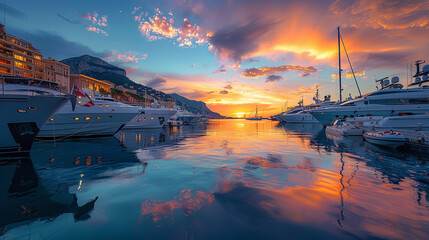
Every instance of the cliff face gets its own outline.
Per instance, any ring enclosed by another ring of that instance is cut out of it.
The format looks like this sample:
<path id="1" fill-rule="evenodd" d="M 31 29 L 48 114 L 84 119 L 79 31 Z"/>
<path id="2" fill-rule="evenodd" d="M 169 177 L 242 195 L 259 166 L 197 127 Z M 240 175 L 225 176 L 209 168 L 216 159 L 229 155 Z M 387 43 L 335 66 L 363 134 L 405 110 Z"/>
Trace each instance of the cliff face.
<path id="1" fill-rule="evenodd" d="M 106 62 L 99 58 L 90 56 L 88 55 L 82 55 L 84 56 L 70 58 L 62 60 L 61 62 L 70 66 L 70 72 L 73 73 L 80 73 L 84 74 L 85 72 L 106 73 L 114 73 L 122 76 L 126 76 L 126 71 L 123 69 L 112 65 Z"/>
<path id="2" fill-rule="evenodd" d="M 177 94 L 166 94 L 162 92 L 135 82 L 128 78 L 125 70 L 116 66 L 110 64 L 99 58 L 87 55 L 82 55 L 84 56 L 70 58 L 62 60 L 61 62 L 70 66 L 70 74 L 81 74 L 98 79 L 108 81 L 118 86 L 122 86 L 126 88 L 136 90 L 141 96 L 145 93 L 161 101 L 175 101 L 177 105 L 193 113 L 205 115 L 209 118 L 224 118 L 219 114 L 211 111 L 204 102 L 191 100 Z"/>

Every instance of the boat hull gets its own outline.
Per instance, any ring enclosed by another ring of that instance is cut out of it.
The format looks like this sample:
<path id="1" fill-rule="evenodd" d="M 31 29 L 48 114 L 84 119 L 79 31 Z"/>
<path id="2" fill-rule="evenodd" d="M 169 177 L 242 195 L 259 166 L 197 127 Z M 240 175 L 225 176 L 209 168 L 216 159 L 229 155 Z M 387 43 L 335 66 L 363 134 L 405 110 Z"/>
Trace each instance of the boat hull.
<path id="1" fill-rule="evenodd" d="M 363 116 L 370 115 L 387 117 L 390 116 L 395 116 L 402 112 L 417 114 L 423 114 L 429 111 L 429 106 L 424 106 L 424 108 L 410 108 L 408 104 L 403 106 L 399 106 L 394 109 L 389 109 L 387 106 L 380 110 L 380 106 L 376 108 L 362 108 L 358 107 L 354 108 L 337 107 L 328 109 L 318 109 L 311 111 L 311 115 L 317 120 L 324 125 L 328 125 L 332 123 L 334 119 L 338 117 Z"/>
<path id="2" fill-rule="evenodd" d="M 366 133 L 363 135 L 366 141 L 372 144 L 392 148 L 396 148 L 405 144 L 406 143 L 406 139 L 402 135 L 398 136 L 377 136 L 377 134 L 371 133 Z"/>
<path id="3" fill-rule="evenodd" d="M 177 112 L 175 110 L 163 109 L 144 109 L 142 113 L 136 116 L 123 127 L 126 129 L 150 129 L 161 128 L 167 125 L 167 121 Z"/>
<path id="4" fill-rule="evenodd" d="M 114 113 L 116 114 L 108 113 L 66 113 L 62 114 L 57 114 L 43 126 L 37 137 L 38 138 L 55 138 L 78 137 L 112 136 L 132 118 L 137 114 L 135 113 Z"/>
<path id="5" fill-rule="evenodd" d="M 280 116 L 280 117 L 283 122 L 290 123 L 318 123 L 318 122 L 311 114 L 307 113 L 303 113 L 299 114 L 285 114 Z"/>
<path id="6" fill-rule="evenodd" d="M 0 132 L 2 137 L 0 139 L 0 156 L 19 155 L 27 155 L 31 148 L 33 141 L 46 121 L 69 100 L 67 98 L 54 96 L 35 96 L 2 94 L 0 97 L 0 108 L 2 111 L 2 116 L 0 119 Z"/>

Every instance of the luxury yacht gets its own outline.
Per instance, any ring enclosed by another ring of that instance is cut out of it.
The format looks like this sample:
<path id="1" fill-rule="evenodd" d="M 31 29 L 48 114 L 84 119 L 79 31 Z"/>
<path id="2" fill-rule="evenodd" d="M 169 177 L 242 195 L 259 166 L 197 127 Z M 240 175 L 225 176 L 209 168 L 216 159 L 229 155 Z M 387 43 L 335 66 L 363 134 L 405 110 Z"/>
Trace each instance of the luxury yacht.
<path id="1" fill-rule="evenodd" d="M 126 124 L 124 128 L 139 128 L 146 129 L 161 128 L 166 125 L 168 120 L 174 115 L 175 115 L 177 111 L 168 108 L 160 107 L 156 100 L 150 107 L 139 107 L 140 114 L 136 116 L 130 121 Z"/>
<path id="2" fill-rule="evenodd" d="M 375 115 L 384 117 L 407 114 L 423 114 L 429 112 L 429 86 L 421 86 L 424 84 L 429 82 L 429 65 L 424 66 L 421 72 L 419 69 L 420 60 L 416 63 L 417 67 L 417 72 L 415 76 L 415 82 L 411 83 L 407 89 L 403 89 L 403 85 L 399 83 L 399 77 L 394 77 L 390 80 L 386 78 L 375 81 L 380 83 L 381 89 L 377 91 L 367 94 L 359 98 L 349 101 L 347 101 L 338 106 L 328 107 L 316 109 L 310 111 L 311 115 L 324 125 L 328 125 L 336 118 L 350 117 L 370 115 Z"/>
<path id="3" fill-rule="evenodd" d="M 31 148 L 33 141 L 45 122 L 58 110 L 68 102 L 68 98 L 62 96 L 44 95 L 31 95 L 19 93 L 20 94 L 13 94 L 3 91 L 0 95 L 0 108 L 2 112 L 2 116 L 0 119 L 0 156 L 13 155 L 28 154 Z M 71 111 L 71 106 L 69 106 Z"/>
<path id="4" fill-rule="evenodd" d="M 134 117 L 140 113 L 139 108 L 118 102 L 109 97 L 93 96 L 91 99 L 90 95 L 93 95 L 92 90 L 88 89 L 75 91 L 74 96 L 77 103 L 74 110 L 70 102 L 66 104 L 53 115 L 48 117 L 49 120 L 42 126 L 36 138 L 56 138 L 79 137 L 108 136 L 113 135 L 129 121 Z M 32 93 L 48 95 L 56 95 L 61 96 L 62 94 L 58 89 L 58 83 L 41 80 L 18 77 L 9 77 L 5 79 L 5 89 L 9 92 Z"/>
<path id="5" fill-rule="evenodd" d="M 303 100 L 299 101 L 299 106 L 287 112 L 281 114 L 279 117 L 283 122 L 290 123 L 318 123 L 318 121 L 311 115 L 309 111 L 312 109 L 316 109 L 322 107 L 331 106 L 335 104 L 335 102 L 330 100 L 331 96 L 330 95 L 326 96 L 325 96 L 323 101 L 319 99 L 319 98 L 318 88 L 316 91 L 316 95 L 313 99 L 315 103 L 305 106 L 303 104 Z"/>
<path id="6" fill-rule="evenodd" d="M 177 111 L 172 118 L 175 120 L 180 121 L 185 125 L 188 125 L 192 123 L 198 123 L 198 120 L 202 117 L 204 116 L 200 115 L 197 115 L 185 110 L 175 107 L 175 108 Z"/>
<path id="7" fill-rule="evenodd" d="M 95 92 L 95 96 L 89 97 L 91 105 L 85 102 L 85 101 L 80 104 L 77 104 L 75 111 L 70 111 L 70 108 L 66 107 L 61 108 L 43 127 L 37 137 L 40 138 L 56 138 L 81 137 L 112 136 L 128 122 L 133 118 L 141 114 L 138 107 L 132 106 L 119 102 L 108 96 L 98 96 Z M 89 89 L 85 89 L 88 95 L 92 95 Z"/>

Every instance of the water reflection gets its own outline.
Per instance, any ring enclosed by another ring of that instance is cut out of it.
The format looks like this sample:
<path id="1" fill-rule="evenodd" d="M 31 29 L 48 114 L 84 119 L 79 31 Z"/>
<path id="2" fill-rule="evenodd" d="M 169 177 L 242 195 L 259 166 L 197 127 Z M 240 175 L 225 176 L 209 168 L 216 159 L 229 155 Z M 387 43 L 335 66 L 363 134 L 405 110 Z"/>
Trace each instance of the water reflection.
<path id="1" fill-rule="evenodd" d="M 29 224 L 34 221 L 51 221 L 59 216 L 68 213 L 72 213 L 75 221 L 82 221 L 90 218 L 90 213 L 94 207 L 97 197 L 80 206 L 78 204 L 78 200 L 76 195 L 71 193 L 65 188 L 56 182 L 45 179 L 41 179 L 35 171 L 30 157 L 10 162 L 0 164 L 0 213 L 0 223 L 1 235 L 5 234 L 9 230 L 16 227 Z"/>
<path id="2" fill-rule="evenodd" d="M 60 211 L 51 220 L 51 229 L 62 227 L 56 238 L 108 238 L 189 239 L 283 239 L 286 232 L 290 239 L 316 238 L 321 239 L 351 239 L 355 238 L 402 239 L 411 236 L 425 240 L 429 235 L 429 168 L 426 163 L 429 156 L 410 149 L 387 150 L 365 143 L 361 137 L 343 138 L 327 135 L 321 126 L 310 124 L 279 125 L 270 121 L 213 120 L 206 126 L 197 125 L 161 130 L 132 130 L 120 131 L 115 137 L 98 139 L 73 140 L 65 142 L 36 142 L 32 156 L 37 181 L 24 179 L 33 179 L 31 174 L 23 174 L 15 189 L 22 189 L 20 195 L 24 195 L 41 186 L 49 193 L 48 202 L 62 195 L 68 196 Z M 78 199 L 81 207 L 88 203 L 84 209 L 92 207 L 91 202 L 98 197 L 88 219 L 81 221 L 74 221 L 73 195 Z M 5 236 L 9 237 L 23 229 L 9 230 L 16 220 L 8 218 Z M 29 223 L 33 231 L 38 231 L 49 223 L 37 224 Z M 8 193 L 7 200 L 18 206 L 19 202 Z M 72 221 L 68 222 L 60 216 L 70 216 Z"/>

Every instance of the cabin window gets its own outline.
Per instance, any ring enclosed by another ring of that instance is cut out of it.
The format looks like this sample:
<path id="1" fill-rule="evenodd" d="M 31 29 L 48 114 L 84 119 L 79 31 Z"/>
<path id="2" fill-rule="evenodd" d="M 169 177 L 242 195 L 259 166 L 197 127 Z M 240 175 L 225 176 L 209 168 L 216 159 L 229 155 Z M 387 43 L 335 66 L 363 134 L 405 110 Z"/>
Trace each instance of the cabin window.
<path id="1" fill-rule="evenodd" d="M 142 122 L 142 119 L 137 119 L 137 122 Z"/>
<path id="2" fill-rule="evenodd" d="M 402 99 L 381 99 L 379 100 L 369 100 L 369 103 L 372 104 L 391 105 L 400 105 L 404 104 L 404 100 Z"/>
<path id="3" fill-rule="evenodd" d="M 85 120 L 90 120 L 90 117 L 85 117 Z"/>
<path id="4" fill-rule="evenodd" d="M 75 117 L 74 120 L 79 120 L 79 118 L 77 117 Z"/>
<path id="5" fill-rule="evenodd" d="M 145 118 L 144 116 L 144 120 L 147 120 L 146 116 Z"/>
<path id="6" fill-rule="evenodd" d="M 16 111 L 20 112 L 18 113 L 26 113 L 27 111 L 28 110 L 20 109 Z"/>
<path id="7" fill-rule="evenodd" d="M 101 119 L 101 117 L 96 117 L 97 120 Z"/>
<path id="8" fill-rule="evenodd" d="M 429 104 L 429 98 L 421 98 L 417 99 L 409 99 L 409 103 L 412 104 Z"/>
<path id="9" fill-rule="evenodd" d="M 152 117 L 149 119 L 153 120 L 155 118 Z"/>
<path id="10" fill-rule="evenodd" d="M 37 110 L 39 108 L 35 107 L 28 107 L 29 110 Z"/>

